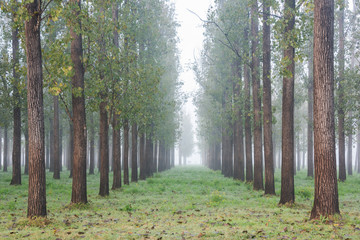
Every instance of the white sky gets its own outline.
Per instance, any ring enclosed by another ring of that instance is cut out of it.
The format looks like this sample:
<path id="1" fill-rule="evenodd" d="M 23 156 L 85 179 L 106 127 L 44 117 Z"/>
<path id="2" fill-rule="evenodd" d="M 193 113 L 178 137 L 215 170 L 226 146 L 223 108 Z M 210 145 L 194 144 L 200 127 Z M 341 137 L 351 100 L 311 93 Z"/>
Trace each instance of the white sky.
<path id="1" fill-rule="evenodd" d="M 193 71 L 188 67 L 194 61 L 195 57 L 198 58 L 200 54 L 204 37 L 203 36 L 203 30 L 202 23 L 199 18 L 189 11 L 190 10 L 199 15 L 202 19 L 206 19 L 207 10 L 208 10 L 211 4 L 213 4 L 213 0 L 170 0 L 175 4 L 177 21 L 181 25 L 178 29 L 178 35 L 180 40 L 179 49 L 181 54 L 180 61 L 183 71 L 180 75 L 180 80 L 184 83 L 182 91 L 189 95 L 189 97 L 184 110 L 192 116 L 193 130 L 196 134 L 196 129 L 195 108 L 191 96 L 198 87 L 195 78 Z M 192 164 L 200 164 L 200 155 L 197 153 L 186 160 Z M 198 152 L 197 148 L 195 151 Z"/>

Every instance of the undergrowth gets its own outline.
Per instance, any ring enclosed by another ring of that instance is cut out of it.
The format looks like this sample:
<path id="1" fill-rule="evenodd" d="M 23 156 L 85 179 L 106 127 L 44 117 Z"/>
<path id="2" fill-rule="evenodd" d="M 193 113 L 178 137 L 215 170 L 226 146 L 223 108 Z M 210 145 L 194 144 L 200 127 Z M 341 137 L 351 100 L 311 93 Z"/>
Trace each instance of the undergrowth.
<path id="1" fill-rule="evenodd" d="M 264 195 L 262 191 L 253 191 L 251 183 L 246 183 L 223 177 L 219 171 L 212 171 L 202 167 L 178 167 L 169 171 L 154 174 L 152 178 L 125 186 L 118 190 L 110 191 L 110 196 L 103 198 L 98 196 L 99 174 L 87 176 L 89 204 L 70 204 L 71 194 L 71 181 L 68 177 L 69 172 L 62 172 L 61 180 L 52 180 L 52 174 L 47 173 L 47 204 L 48 214 L 47 218 L 26 219 L 28 177 L 23 175 L 23 186 L 10 186 L 11 170 L 7 173 L 0 172 L 0 239 L 76 239 L 80 238 L 89 239 L 245 239 L 253 238 L 284 239 L 360 239 L 360 175 L 349 176 L 345 183 L 339 182 L 339 195 L 341 216 L 310 221 L 309 217 L 313 200 L 313 180 L 306 177 L 306 171 L 299 171 L 295 178 L 295 188 L 296 202 L 290 206 L 279 206 L 280 182 L 280 172 L 276 171 L 275 180 L 277 196 Z M 109 181 L 113 178 L 110 173 Z"/>

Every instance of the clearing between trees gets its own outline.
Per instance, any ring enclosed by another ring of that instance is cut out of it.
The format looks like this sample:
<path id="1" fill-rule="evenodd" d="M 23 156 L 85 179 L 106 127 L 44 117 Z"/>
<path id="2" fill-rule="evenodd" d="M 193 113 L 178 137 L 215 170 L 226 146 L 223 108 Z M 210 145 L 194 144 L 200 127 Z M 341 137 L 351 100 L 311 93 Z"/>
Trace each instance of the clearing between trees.
<path id="1" fill-rule="evenodd" d="M 339 191 L 341 218 L 335 219 L 309 220 L 313 199 L 313 180 L 306 177 L 306 171 L 299 171 L 295 177 L 295 187 L 296 204 L 292 206 L 278 206 L 280 189 L 280 171 L 275 172 L 276 196 L 264 196 L 262 191 L 252 191 L 253 186 L 228 178 L 224 178 L 219 171 L 214 171 L 199 166 L 177 167 L 171 170 L 155 174 L 153 178 L 124 186 L 119 190 L 111 191 L 108 197 L 98 196 L 99 173 L 87 176 L 89 205 L 69 205 L 71 197 L 71 178 L 53 179 L 51 173 L 46 176 L 48 218 L 29 221 L 26 217 L 28 177 L 24 176 L 24 184 L 16 187 L 9 185 L 11 173 L 0 172 L 0 239 L 80 239 L 183 239 L 247 239 L 251 238 L 286 239 L 359 239 L 360 235 L 360 175 L 350 176 L 346 182 L 339 182 Z"/>

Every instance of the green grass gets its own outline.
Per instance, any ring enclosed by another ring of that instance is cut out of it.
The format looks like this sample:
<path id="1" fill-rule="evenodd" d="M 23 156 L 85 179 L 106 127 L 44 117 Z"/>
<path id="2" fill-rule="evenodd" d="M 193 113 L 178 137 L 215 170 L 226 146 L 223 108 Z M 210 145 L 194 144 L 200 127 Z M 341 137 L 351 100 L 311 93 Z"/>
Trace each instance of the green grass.
<path id="1" fill-rule="evenodd" d="M 313 180 L 306 178 L 306 171 L 299 172 L 295 179 L 296 204 L 290 207 L 278 206 L 280 187 L 280 173 L 276 172 L 276 184 L 277 196 L 264 196 L 262 191 L 252 191 L 252 185 L 225 178 L 219 172 L 215 172 L 202 167 L 179 167 L 160 174 L 155 174 L 153 178 L 126 186 L 119 190 L 111 191 L 109 197 L 103 198 L 98 196 L 99 174 L 88 176 L 88 205 L 70 206 L 71 188 L 71 181 L 68 177 L 68 172 L 63 172 L 60 180 L 53 180 L 51 172 L 47 174 L 47 205 L 48 215 L 47 219 L 28 220 L 26 216 L 27 200 L 27 177 L 23 175 L 23 186 L 10 186 L 11 173 L 0 172 L 0 239 L 115 239 L 218 239 L 263 239 L 360 239 L 360 175 L 350 176 L 345 183 L 339 183 L 339 187 L 341 218 L 335 220 L 323 219 L 309 222 L 310 211 L 313 199 Z"/>

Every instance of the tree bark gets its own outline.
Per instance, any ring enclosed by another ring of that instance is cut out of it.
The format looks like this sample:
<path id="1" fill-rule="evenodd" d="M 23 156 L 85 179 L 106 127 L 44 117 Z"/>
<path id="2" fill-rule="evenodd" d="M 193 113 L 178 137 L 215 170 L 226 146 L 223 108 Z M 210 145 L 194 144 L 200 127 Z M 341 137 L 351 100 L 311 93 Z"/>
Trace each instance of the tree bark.
<path id="1" fill-rule="evenodd" d="M 353 144 L 352 135 L 350 132 L 350 135 L 348 137 L 348 150 L 347 163 L 348 175 L 352 175 L 353 174 L 352 171 L 352 146 Z M 352 130 L 353 129 L 349 130 L 352 131 Z"/>
<path id="2" fill-rule="evenodd" d="M 24 174 L 27 175 L 28 175 L 29 171 L 29 141 L 28 128 L 26 128 L 24 132 L 25 140 L 25 161 Z"/>
<path id="3" fill-rule="evenodd" d="M 131 130 L 132 134 L 132 152 L 131 156 L 132 160 L 131 175 L 131 182 L 137 182 L 138 180 L 138 175 L 137 158 L 137 139 L 138 135 L 137 124 L 133 122 Z"/>
<path id="4" fill-rule="evenodd" d="M 20 83 L 17 69 L 19 62 L 19 47 L 18 28 L 12 30 L 12 41 L 13 71 L 13 80 L 14 78 L 13 87 L 13 137 L 12 160 L 12 179 L 10 185 L 21 185 L 21 100 L 19 91 L 18 86 Z M 13 17 L 13 22 L 16 16 L 14 12 Z"/>
<path id="5" fill-rule="evenodd" d="M 273 147 L 272 124 L 272 112 L 271 89 L 271 41 L 270 37 L 271 33 L 270 29 L 270 25 L 268 22 L 268 18 L 270 14 L 270 0 L 263 0 L 263 60 L 263 114 L 264 136 L 264 144 L 265 166 L 265 194 L 275 195 L 274 172 Z"/>
<path id="6" fill-rule="evenodd" d="M 146 176 L 148 177 L 152 175 L 153 156 L 153 144 L 152 139 L 150 134 L 149 134 L 150 136 L 149 137 L 147 133 L 146 140 L 146 153 L 145 157 L 146 169 Z"/>
<path id="7" fill-rule="evenodd" d="M 295 67 L 294 57 L 295 55 L 295 50 L 291 43 L 293 36 L 293 31 L 295 23 L 295 0 L 285 0 L 285 6 L 284 13 L 286 24 L 284 36 L 287 45 L 284 51 L 284 60 L 287 64 L 283 81 L 282 113 L 282 160 L 281 183 L 281 193 L 280 204 L 291 203 L 295 203 L 294 184 L 294 89 Z"/>
<path id="8" fill-rule="evenodd" d="M 94 174 L 95 160 L 95 133 L 94 128 L 93 115 L 94 114 L 90 113 L 90 127 L 91 125 L 90 134 L 90 143 L 89 141 L 90 147 L 90 154 L 89 159 L 90 157 L 89 171 L 89 175 L 93 175 Z"/>
<path id="9" fill-rule="evenodd" d="M 29 17 L 25 23 L 25 36 L 27 67 L 27 93 L 29 144 L 29 180 L 27 217 L 32 218 L 38 216 L 47 216 L 46 205 L 46 190 L 45 167 L 44 122 L 43 99 L 42 59 L 40 33 L 41 25 L 41 1 L 35 0 L 31 3 L 27 3 L 26 6 Z"/>
<path id="10" fill-rule="evenodd" d="M 118 121 L 119 116 L 115 114 L 114 113 L 113 120 L 113 181 L 112 190 L 116 189 L 121 188 L 121 137 L 119 127 L 119 119 Z"/>
<path id="11" fill-rule="evenodd" d="M 340 213 L 339 208 L 338 193 L 336 173 L 335 132 L 334 107 L 334 13 L 334 0 L 315 0 L 314 17 L 314 154 L 315 176 L 315 185 L 314 204 L 311 213 L 311 219 L 318 218 L 321 216 L 328 217 L 328 216 Z"/>
<path id="12" fill-rule="evenodd" d="M 103 100 L 100 104 L 100 159 L 100 186 L 99 195 L 102 196 L 108 196 L 109 194 L 109 138 L 108 133 L 109 129 L 108 120 L 108 114 L 106 108 L 107 103 Z"/>
<path id="13" fill-rule="evenodd" d="M 143 133 L 141 133 L 140 138 L 140 180 L 145 180 L 147 176 L 147 169 L 146 165 L 145 150 L 146 152 L 145 145 L 145 134 Z"/>
<path id="14" fill-rule="evenodd" d="M 129 185 L 129 164 L 128 166 L 129 160 L 129 155 L 128 157 L 129 149 L 129 127 L 128 120 L 125 120 L 124 123 L 123 127 L 124 129 L 124 142 L 123 155 L 123 159 L 124 177 L 124 183 L 125 185 Z"/>
<path id="15" fill-rule="evenodd" d="M 73 174 L 72 189 L 71 203 L 87 203 L 87 194 L 86 171 L 87 132 L 86 125 L 85 99 L 84 96 L 84 69 L 82 59 L 83 59 L 82 42 L 82 36 L 78 29 L 81 29 L 81 21 L 79 17 L 81 9 L 81 0 L 70 0 L 70 2 L 74 7 L 73 13 L 74 21 L 70 28 L 70 34 L 72 38 L 71 47 L 71 57 L 74 67 L 74 74 L 72 78 L 72 105 L 73 127 L 73 141 L 74 141 L 72 170 Z M 77 93 L 74 92 L 75 88 Z"/>
<path id="16" fill-rule="evenodd" d="M 4 127 L 4 142 L 3 159 L 3 172 L 7 172 L 8 170 L 7 171 L 8 165 L 8 140 L 9 142 L 8 137 L 8 128 L 7 123 Z"/>
<path id="17" fill-rule="evenodd" d="M 345 61 L 345 42 L 344 21 L 345 17 L 344 16 L 345 0 L 340 0 L 339 25 L 339 69 L 338 92 L 338 141 L 339 147 L 338 145 L 339 153 L 339 181 L 346 181 L 346 173 L 345 152 L 345 136 L 344 123 L 345 119 L 344 104 L 344 91 L 342 82 L 344 81 Z"/>
<path id="18" fill-rule="evenodd" d="M 254 126 L 254 177 L 253 190 L 263 190 L 263 178 L 262 155 L 262 135 L 261 112 L 261 100 L 260 91 L 259 68 L 259 59 L 257 55 L 258 47 L 258 7 L 257 0 L 253 0 L 251 7 L 251 53 L 252 57 L 251 64 L 252 91 L 253 95 Z"/>
<path id="19" fill-rule="evenodd" d="M 242 90 L 241 81 L 242 75 L 240 61 L 235 61 L 234 72 L 234 80 L 235 78 L 234 87 L 234 97 L 235 105 L 234 110 L 235 114 L 234 133 L 234 179 L 245 181 L 244 170 L 244 151 L 243 120 L 242 103 L 241 105 L 242 97 Z M 212 156 L 209 158 L 211 159 L 214 157 Z"/>
<path id="20" fill-rule="evenodd" d="M 244 67 L 244 77 L 245 101 L 244 105 L 245 117 L 245 140 L 246 162 L 246 181 L 249 182 L 253 181 L 253 177 L 252 150 L 252 142 L 251 121 L 251 105 L 250 101 L 251 97 L 250 90 L 250 73 L 249 68 L 245 62 Z M 246 27 L 244 33 L 244 41 L 248 43 L 248 27 Z M 247 60 L 249 58 L 248 54 L 244 54 Z"/>
<path id="21" fill-rule="evenodd" d="M 59 133 L 59 107 L 58 96 L 54 96 L 53 98 L 54 104 L 54 109 L 53 128 L 53 136 L 54 142 L 53 140 L 54 147 L 54 151 L 53 153 L 54 157 L 53 161 L 54 167 L 54 173 L 53 178 L 56 179 L 60 179 L 60 158 Z"/>

